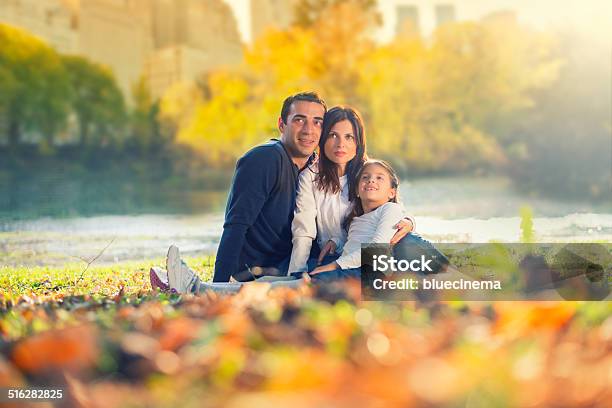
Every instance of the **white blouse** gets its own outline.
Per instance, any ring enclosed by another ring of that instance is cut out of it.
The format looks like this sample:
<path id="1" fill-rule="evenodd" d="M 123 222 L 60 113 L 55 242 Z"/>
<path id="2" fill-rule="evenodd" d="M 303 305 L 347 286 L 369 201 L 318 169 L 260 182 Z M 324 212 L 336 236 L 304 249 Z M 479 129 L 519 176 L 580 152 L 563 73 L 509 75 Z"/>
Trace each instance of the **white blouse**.
<path id="1" fill-rule="evenodd" d="M 404 210 L 402 205 L 397 203 L 389 202 L 368 213 L 353 219 L 349 229 L 348 238 L 341 256 L 335 262 L 343 269 L 357 268 L 361 267 L 361 243 L 389 243 L 391 239 L 396 232 L 395 226 L 404 216 Z"/>
<path id="2" fill-rule="evenodd" d="M 348 195 L 347 175 L 339 178 L 341 191 L 335 194 L 321 191 L 316 184 L 317 168 L 315 164 L 300 173 L 295 211 L 292 225 L 293 247 L 289 268 L 289 272 L 307 272 L 307 263 L 313 240 L 316 239 L 321 249 L 330 239 L 336 243 L 336 252 L 341 253 L 347 236 L 346 231 L 342 227 L 342 223 L 350 212 L 351 206 Z"/>

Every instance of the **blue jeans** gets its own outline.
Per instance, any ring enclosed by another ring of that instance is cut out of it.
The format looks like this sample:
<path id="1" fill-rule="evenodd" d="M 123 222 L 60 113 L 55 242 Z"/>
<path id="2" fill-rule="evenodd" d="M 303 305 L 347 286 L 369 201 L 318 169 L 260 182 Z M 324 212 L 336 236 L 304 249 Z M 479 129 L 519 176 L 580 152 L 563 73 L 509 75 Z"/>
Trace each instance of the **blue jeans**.
<path id="1" fill-rule="evenodd" d="M 434 260 L 431 264 L 432 272 L 429 273 L 438 273 L 443 271 L 450 263 L 447 257 L 439 251 L 428 241 L 417 234 L 410 233 L 403 238 L 393 247 L 393 256 L 397 259 L 402 259 L 407 260 L 418 259 L 423 255 L 428 259 Z"/>
<path id="2" fill-rule="evenodd" d="M 405 259 L 407 260 L 418 259 L 423 255 L 428 259 L 432 259 L 431 268 L 432 266 L 432 273 L 438 273 L 444 270 L 445 267 L 449 265 L 449 260 L 428 241 L 416 234 L 412 233 L 407 235 L 395 245 L 393 247 L 393 255 L 398 259 Z M 344 279 L 361 277 L 361 268 L 352 268 L 350 269 L 339 269 L 321 273 L 312 276 L 313 282 L 329 282 Z M 324 259 L 322 265 L 335 261 L 336 257 L 330 260 Z"/>
<path id="3" fill-rule="evenodd" d="M 315 275 L 311 275 L 313 282 L 329 282 L 349 278 L 360 278 L 361 268 L 353 268 L 351 269 L 338 269 L 331 271 L 323 272 Z M 309 258 L 307 262 L 307 267 L 309 272 L 315 269 L 317 266 L 324 265 L 334 262 L 339 258 L 339 254 L 331 254 L 325 256 L 320 264 L 318 262 L 318 258 L 314 257 Z M 303 272 L 293 273 L 290 276 L 295 276 L 296 280 L 300 278 Z"/>
<path id="4" fill-rule="evenodd" d="M 309 272 L 316 268 L 318 266 L 322 265 L 326 265 L 330 263 L 334 262 L 338 259 L 340 255 L 336 254 L 327 254 L 323 259 L 320 265 L 318 263 L 318 258 L 309 258 L 307 263 L 307 267 Z"/>
<path id="5" fill-rule="evenodd" d="M 351 278 L 359 278 L 361 275 L 361 268 L 352 268 L 350 269 L 338 269 L 319 273 L 315 275 L 311 275 L 313 282 L 318 283 L 337 281 L 339 280 Z M 339 254 L 334 254 L 330 255 L 326 255 L 323 259 L 320 265 L 326 265 L 335 261 L 339 258 Z M 310 258 L 308 261 L 308 270 L 311 271 L 317 267 L 317 258 Z"/>
<path id="6" fill-rule="evenodd" d="M 312 281 L 315 283 L 324 283 L 353 278 L 359 279 L 361 276 L 361 268 L 352 268 L 348 269 L 338 269 L 326 272 L 322 272 L 312 276 Z"/>

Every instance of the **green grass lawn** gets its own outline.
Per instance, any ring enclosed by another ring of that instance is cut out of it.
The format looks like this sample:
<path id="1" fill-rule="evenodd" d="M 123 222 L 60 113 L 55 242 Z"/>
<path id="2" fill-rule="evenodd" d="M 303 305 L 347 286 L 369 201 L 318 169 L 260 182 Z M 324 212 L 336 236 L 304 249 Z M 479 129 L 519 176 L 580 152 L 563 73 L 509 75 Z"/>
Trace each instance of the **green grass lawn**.
<path id="1" fill-rule="evenodd" d="M 137 305 L 149 301 L 176 301 L 179 297 L 152 291 L 149 281 L 149 269 L 153 266 L 163 266 L 165 261 L 160 259 L 141 262 L 129 262 L 107 266 L 88 265 L 84 262 L 64 265 L 60 267 L 14 267 L 0 266 L 0 333 L 4 340 L 13 340 L 58 326 L 63 327 L 66 322 L 74 322 L 72 311 L 87 309 L 98 310 L 116 309 L 127 304 Z M 205 280 L 211 280 L 213 261 L 212 257 L 186 258 L 186 260 L 199 274 Z M 22 309 L 43 310 L 47 312 L 35 317 L 28 313 L 17 313 Z"/>

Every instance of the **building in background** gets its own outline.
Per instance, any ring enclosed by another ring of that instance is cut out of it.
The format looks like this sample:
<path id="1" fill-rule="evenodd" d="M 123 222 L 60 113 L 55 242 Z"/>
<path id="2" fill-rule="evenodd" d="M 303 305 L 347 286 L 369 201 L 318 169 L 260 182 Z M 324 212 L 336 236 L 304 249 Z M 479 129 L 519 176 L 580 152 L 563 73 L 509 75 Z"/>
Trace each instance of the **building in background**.
<path id="1" fill-rule="evenodd" d="M 77 21 L 73 3 L 65 0 L 1 0 L 0 5 L 0 22 L 6 22 L 25 29 L 40 38 L 44 40 L 61 53 L 76 53 L 78 49 Z"/>
<path id="2" fill-rule="evenodd" d="M 78 7 L 78 23 L 79 55 L 111 67 L 124 94 L 129 97 L 131 93 L 131 88 L 140 76 L 147 57 L 153 51 L 152 31 L 148 0 L 80 0 Z"/>
<path id="3" fill-rule="evenodd" d="M 438 27 L 446 23 L 451 23 L 457 20 L 457 8 L 462 6 L 462 2 L 453 0 L 393 0 L 380 6 L 383 16 L 384 26 L 392 26 L 394 35 L 406 32 L 415 33 L 424 36 L 428 36 Z M 389 3 L 391 3 L 392 8 L 388 10 Z"/>
<path id="4" fill-rule="evenodd" d="M 95 62 L 110 66 L 126 98 L 130 100 L 133 85 L 144 75 L 149 81 L 152 94 L 158 97 L 176 80 L 194 80 L 204 72 L 221 65 L 238 63 L 242 55 L 242 46 L 233 12 L 223 0 L 0 0 L 0 21 L 23 28 L 43 39 L 60 53 L 81 55 Z"/>
<path id="5" fill-rule="evenodd" d="M 420 17 L 419 10 L 417 6 L 413 4 L 400 4 L 396 6 L 396 13 L 395 34 L 398 35 L 405 32 L 416 33 L 420 33 Z"/>
<path id="6" fill-rule="evenodd" d="M 293 19 L 293 12 L 295 4 L 298 0 L 250 0 L 251 28 L 251 41 L 255 41 L 268 28 L 272 28 L 283 29 L 288 27 L 291 23 Z"/>
<path id="7" fill-rule="evenodd" d="M 154 50 L 148 57 L 144 66 L 144 73 L 154 98 L 161 97 L 166 89 L 173 84 L 180 81 L 194 81 L 204 72 L 220 66 L 238 64 L 242 57 L 242 45 L 235 18 L 229 6 L 220 0 L 152 0 L 151 15 Z"/>
<path id="8" fill-rule="evenodd" d="M 163 92 L 175 83 L 189 81 L 194 81 L 202 72 L 202 68 L 211 65 L 211 56 L 204 51 L 199 50 L 183 45 L 169 46 L 155 51 L 147 60 L 144 67 L 144 74 L 147 80 L 153 98 L 158 98 L 163 96 Z"/>
<path id="9" fill-rule="evenodd" d="M 538 29 L 557 29 L 563 27 L 589 34 L 592 38 L 607 39 L 612 35 L 612 8 L 608 2 L 596 0 L 573 1 L 543 0 L 536 1 L 526 0 L 379 0 L 378 7 L 383 19 L 383 24 L 377 35 L 377 39 L 381 42 L 389 41 L 408 26 L 424 37 L 430 36 L 440 25 L 455 21 L 477 21 L 493 13 L 501 12 L 514 14 L 520 22 Z"/>

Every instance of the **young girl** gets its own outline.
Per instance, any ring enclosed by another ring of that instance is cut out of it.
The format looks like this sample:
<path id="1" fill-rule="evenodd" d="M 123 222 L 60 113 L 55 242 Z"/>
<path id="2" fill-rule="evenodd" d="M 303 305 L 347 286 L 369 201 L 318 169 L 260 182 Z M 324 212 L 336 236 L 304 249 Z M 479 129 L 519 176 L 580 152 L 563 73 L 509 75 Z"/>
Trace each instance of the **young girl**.
<path id="1" fill-rule="evenodd" d="M 398 202 L 399 180 L 394 170 L 387 162 L 380 160 L 367 160 L 356 178 L 356 195 L 358 199 L 353 206 L 351 212 L 346 220 L 345 225 L 348 229 L 348 238 L 341 256 L 337 260 L 315 268 L 310 274 L 314 282 L 324 282 L 347 278 L 359 278 L 361 274 L 361 243 L 388 243 L 395 233 L 394 225 L 397 217 L 403 215 L 403 208 Z M 418 259 L 421 255 L 425 255 L 429 258 L 438 260 L 434 266 L 434 273 L 445 272 L 449 264 L 449 260 L 428 241 L 415 234 L 410 234 L 401 239 L 393 248 L 394 253 L 398 254 L 400 259 Z"/>
<path id="2" fill-rule="evenodd" d="M 399 182 L 397 175 L 389 164 L 381 160 L 369 160 L 363 166 L 357 177 L 356 186 L 356 197 L 358 198 L 345 222 L 345 226 L 348 226 L 348 238 L 341 256 L 337 260 L 315 268 L 310 274 L 315 281 L 325 281 L 351 277 L 359 277 L 361 272 L 361 243 L 389 243 L 395 232 L 394 228 L 398 218 L 403 216 L 404 209 L 397 201 Z"/>

